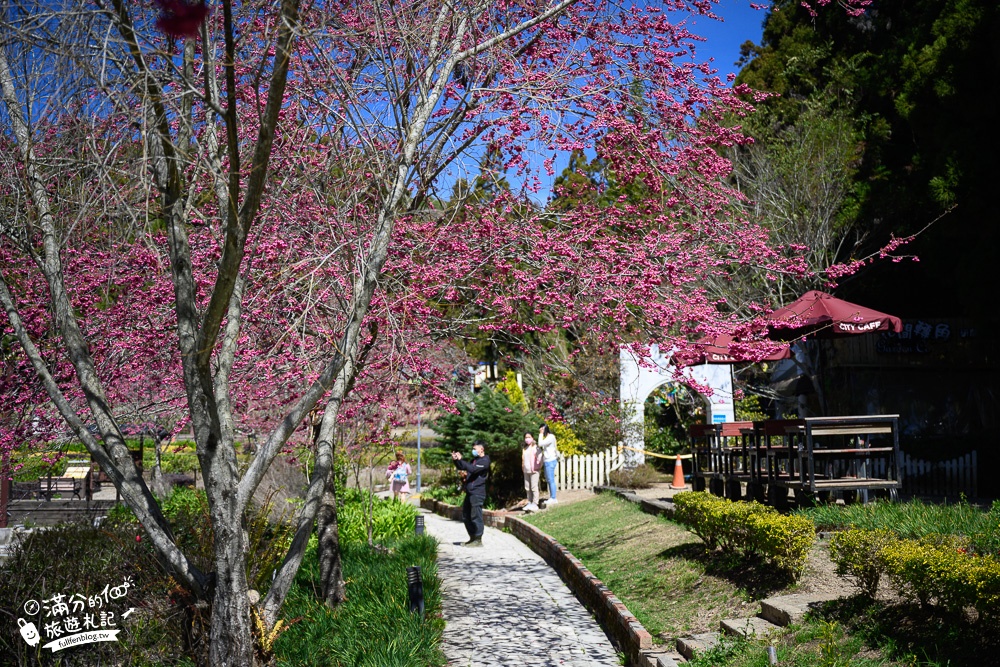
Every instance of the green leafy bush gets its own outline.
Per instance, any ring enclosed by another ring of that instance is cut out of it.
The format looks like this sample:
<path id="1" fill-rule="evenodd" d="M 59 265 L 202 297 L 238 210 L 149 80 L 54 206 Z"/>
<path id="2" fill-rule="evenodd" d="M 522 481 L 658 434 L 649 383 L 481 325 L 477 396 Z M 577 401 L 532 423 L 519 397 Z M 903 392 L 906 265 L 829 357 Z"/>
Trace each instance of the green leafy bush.
<path id="1" fill-rule="evenodd" d="M 786 570 L 796 577 L 800 575 L 815 535 L 815 527 L 809 519 L 799 516 L 784 516 L 773 509 L 755 502 L 734 502 L 703 492 L 686 492 L 674 495 L 675 511 L 674 518 L 700 537 L 710 547 L 758 555 L 778 567 Z"/>
<path id="2" fill-rule="evenodd" d="M 880 556 L 882 549 L 898 539 L 892 531 L 852 529 L 836 533 L 830 541 L 830 556 L 836 565 L 838 574 L 853 578 L 861 593 L 870 598 L 875 598 L 884 568 Z"/>
<path id="3" fill-rule="evenodd" d="M 450 451 L 442 447 L 432 447 L 428 448 L 424 448 L 421 456 L 423 464 L 428 468 L 440 469 L 444 470 L 453 467 Z"/>
<path id="4" fill-rule="evenodd" d="M 762 556 L 779 568 L 786 570 L 797 576 L 801 573 L 805 565 L 806 558 L 815 538 L 815 526 L 806 517 L 786 516 L 768 508 L 764 508 L 768 511 L 752 511 L 747 518 L 748 539 L 751 546 L 749 550 Z M 757 505 L 757 509 L 765 507 L 754 503 L 744 503 L 748 505 Z"/>
<path id="5" fill-rule="evenodd" d="M 995 615 L 1000 597 L 1000 562 L 990 556 L 979 556 L 947 545 L 926 540 L 901 540 L 886 546 L 879 555 L 889 577 L 899 592 L 918 601 L 923 605 L 933 602 L 951 611 L 959 611 L 966 607 L 973 607 L 983 615 Z"/>
<path id="6" fill-rule="evenodd" d="M 417 512 L 416 508 L 409 504 L 385 500 L 370 496 L 369 492 L 356 489 L 345 489 L 340 495 L 338 506 L 338 531 L 341 542 L 367 542 L 367 534 L 366 512 L 371 511 L 373 534 L 373 540 L 378 541 L 394 540 L 413 534 Z"/>
<path id="7" fill-rule="evenodd" d="M 441 443 L 448 451 L 461 451 L 467 456 L 476 440 L 483 440 L 491 463 L 491 471 L 486 493 L 500 506 L 523 494 L 523 478 L 521 464 L 524 432 L 537 433 L 542 420 L 537 414 L 524 412 L 510 401 L 507 394 L 484 388 L 469 402 L 459 404 L 457 413 L 444 415 L 435 422 L 434 428 L 442 436 Z"/>
<path id="8" fill-rule="evenodd" d="M 448 486 L 439 486 L 428 489 L 422 493 L 422 497 L 453 505 L 461 505 L 464 499 L 464 494 L 453 485 Z"/>

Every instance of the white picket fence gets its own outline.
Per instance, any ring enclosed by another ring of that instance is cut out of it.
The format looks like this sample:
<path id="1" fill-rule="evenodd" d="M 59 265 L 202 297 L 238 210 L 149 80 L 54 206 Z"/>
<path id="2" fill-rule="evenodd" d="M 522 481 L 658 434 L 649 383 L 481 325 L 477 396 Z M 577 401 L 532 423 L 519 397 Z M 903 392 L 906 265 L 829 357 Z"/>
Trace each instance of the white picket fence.
<path id="1" fill-rule="evenodd" d="M 610 472 L 616 470 L 622 466 L 624 458 L 618 448 L 613 447 L 604 451 L 592 454 L 571 456 L 558 461 L 556 472 L 557 489 L 590 489 L 595 486 L 608 484 Z"/>
<path id="2" fill-rule="evenodd" d="M 977 461 L 976 450 L 962 456 L 947 461 L 928 461 L 908 456 L 905 452 L 901 452 L 900 471 L 903 494 L 957 497 L 962 493 L 971 498 L 978 498 Z M 874 460 L 876 476 L 885 472 L 885 459 Z"/>

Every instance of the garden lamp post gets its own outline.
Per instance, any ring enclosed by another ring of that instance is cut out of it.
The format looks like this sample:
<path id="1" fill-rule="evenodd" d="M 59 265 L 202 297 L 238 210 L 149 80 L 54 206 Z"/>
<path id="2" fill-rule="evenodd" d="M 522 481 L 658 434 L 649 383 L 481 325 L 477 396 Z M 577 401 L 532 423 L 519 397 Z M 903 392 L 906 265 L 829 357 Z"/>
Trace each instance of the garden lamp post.
<path id="1" fill-rule="evenodd" d="M 421 421 L 423 405 L 422 398 L 418 402 L 417 429 L 417 457 L 416 480 L 416 493 L 421 494 L 421 459 L 422 455 L 421 438 L 421 429 L 422 431 Z"/>
<path id="2" fill-rule="evenodd" d="M 420 387 L 422 380 L 420 376 L 415 377 L 411 376 L 410 372 L 404 367 L 400 372 L 406 379 L 407 384 L 416 386 L 418 394 L 417 434 L 417 458 L 416 481 L 416 493 L 420 494 L 422 489 L 421 478 L 422 454 L 422 443 L 421 438 L 422 422 L 421 422 L 423 406 L 422 396 L 420 394 Z"/>

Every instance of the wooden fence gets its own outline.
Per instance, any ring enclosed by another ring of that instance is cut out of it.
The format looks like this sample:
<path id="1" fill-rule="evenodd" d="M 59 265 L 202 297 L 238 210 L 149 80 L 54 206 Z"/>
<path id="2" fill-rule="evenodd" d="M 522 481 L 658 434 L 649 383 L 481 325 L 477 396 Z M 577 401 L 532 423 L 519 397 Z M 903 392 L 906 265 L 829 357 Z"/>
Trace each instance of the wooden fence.
<path id="1" fill-rule="evenodd" d="M 568 457 L 559 461 L 556 472 L 557 485 L 559 489 L 589 489 L 595 486 L 608 484 L 609 478 L 609 473 L 621 467 L 625 458 L 618 449 L 613 447 L 598 453 Z"/>
<path id="2" fill-rule="evenodd" d="M 901 451 L 900 472 L 902 484 L 902 493 L 906 495 L 941 496 L 957 498 L 963 493 L 970 498 L 978 498 L 978 484 L 977 480 L 978 470 L 977 452 L 973 451 L 960 457 L 943 461 L 928 461 L 911 457 Z M 876 468 L 884 468 L 885 460 L 874 461 Z M 876 474 L 885 471 L 876 469 Z"/>

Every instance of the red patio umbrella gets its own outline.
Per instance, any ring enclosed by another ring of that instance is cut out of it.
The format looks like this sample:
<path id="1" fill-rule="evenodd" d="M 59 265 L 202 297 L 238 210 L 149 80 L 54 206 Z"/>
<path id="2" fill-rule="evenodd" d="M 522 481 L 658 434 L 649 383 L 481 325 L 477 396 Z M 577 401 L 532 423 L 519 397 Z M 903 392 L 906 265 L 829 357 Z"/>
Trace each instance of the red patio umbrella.
<path id="1" fill-rule="evenodd" d="M 808 292 L 792 303 L 776 310 L 768 317 L 769 327 L 769 337 L 776 340 L 790 340 L 809 335 L 826 338 L 863 334 L 878 331 L 901 332 L 902 326 L 900 318 L 839 299 L 829 294 L 816 290 Z"/>
<path id="2" fill-rule="evenodd" d="M 730 335 L 723 334 L 712 337 L 706 337 L 694 342 L 696 349 L 678 354 L 674 357 L 679 366 L 685 366 L 707 364 L 732 364 L 746 362 L 774 361 L 790 358 L 791 354 L 789 345 L 785 344 L 780 345 L 776 350 L 763 356 L 751 349 L 749 344 L 737 341 Z"/>

